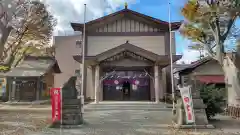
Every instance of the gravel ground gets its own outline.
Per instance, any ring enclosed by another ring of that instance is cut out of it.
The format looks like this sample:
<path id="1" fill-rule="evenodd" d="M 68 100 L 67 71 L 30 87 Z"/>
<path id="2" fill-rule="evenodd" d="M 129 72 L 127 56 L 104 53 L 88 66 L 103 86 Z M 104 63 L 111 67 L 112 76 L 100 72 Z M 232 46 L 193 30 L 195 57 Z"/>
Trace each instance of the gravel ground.
<path id="1" fill-rule="evenodd" d="M 195 131 L 194 129 L 190 130 L 179 130 L 172 128 L 171 123 L 171 112 L 165 111 L 159 112 L 161 111 L 139 111 L 116 110 L 112 111 L 103 111 L 87 112 L 84 116 L 85 124 L 77 128 L 73 129 L 47 129 L 41 132 L 34 134 L 30 135 L 239 135 L 240 131 L 239 127 L 240 121 L 233 121 L 227 118 L 225 121 L 215 121 L 215 125 L 217 125 L 217 129 L 199 129 Z"/>
<path id="2" fill-rule="evenodd" d="M 23 110 L 19 109 L 19 111 L 16 107 L 16 110 L 11 109 L 9 110 L 5 109 L 1 109 L 0 112 L 0 135 L 21 135 L 32 134 L 37 132 L 41 132 L 42 130 L 43 129 L 51 123 L 51 111 L 39 111 L 39 112 L 35 110 L 36 111 Z"/>
<path id="3" fill-rule="evenodd" d="M 0 107 L 0 135 L 239 135 L 240 120 L 234 120 L 228 117 L 222 116 L 218 116 L 215 118 L 219 119 L 212 122 L 212 124 L 216 126 L 216 129 L 210 130 L 197 130 L 196 133 L 194 129 L 192 130 L 181 130 L 173 129 L 171 125 L 171 111 L 157 111 L 135 110 L 125 110 L 120 107 L 119 110 L 102 110 L 86 111 L 84 115 L 85 124 L 77 128 L 73 129 L 53 129 L 47 128 L 51 121 L 51 109 L 48 107 L 43 108 L 39 107 L 35 108 L 31 106 L 25 106 L 25 108 L 17 106 L 13 107 L 5 106 Z"/>

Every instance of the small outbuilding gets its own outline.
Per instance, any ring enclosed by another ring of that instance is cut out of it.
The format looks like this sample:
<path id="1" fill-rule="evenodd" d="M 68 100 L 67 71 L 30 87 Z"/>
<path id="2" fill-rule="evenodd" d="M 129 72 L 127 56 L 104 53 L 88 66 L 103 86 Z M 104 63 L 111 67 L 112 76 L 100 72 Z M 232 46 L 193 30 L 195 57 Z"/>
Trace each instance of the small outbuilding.
<path id="1" fill-rule="evenodd" d="M 55 86 L 54 85 L 54 74 L 59 73 L 61 73 L 58 63 L 54 57 L 46 56 L 27 56 L 20 65 L 19 65 L 15 68 L 12 69 L 8 72 L 5 75 L 7 82 L 7 93 L 9 101 L 18 101 L 25 102 L 23 101 L 29 102 L 41 100 L 46 100 L 50 98 L 50 89 Z"/>

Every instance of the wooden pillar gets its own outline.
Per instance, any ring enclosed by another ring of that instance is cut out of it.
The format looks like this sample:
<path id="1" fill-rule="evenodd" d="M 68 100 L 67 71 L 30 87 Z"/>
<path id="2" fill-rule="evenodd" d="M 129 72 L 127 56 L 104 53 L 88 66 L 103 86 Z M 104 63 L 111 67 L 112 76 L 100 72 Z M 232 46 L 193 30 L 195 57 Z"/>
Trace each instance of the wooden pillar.
<path id="1" fill-rule="evenodd" d="M 159 103 L 159 68 L 156 64 L 154 67 L 154 82 L 155 96 L 155 102 L 158 103 Z"/>
<path id="2" fill-rule="evenodd" d="M 95 88 L 94 86 L 95 90 L 95 103 L 99 103 L 99 98 L 100 94 L 99 89 L 100 91 L 99 87 L 100 89 L 100 77 L 99 76 L 100 68 L 98 64 L 95 68 L 95 86 L 94 84 Z"/>
<path id="3" fill-rule="evenodd" d="M 12 91 L 12 84 L 13 80 L 9 78 L 7 78 L 7 84 L 8 88 L 7 86 L 8 92 L 8 101 L 11 102 L 12 101 L 11 97 Z"/>
<path id="4" fill-rule="evenodd" d="M 163 100 L 166 94 L 164 93 L 166 93 L 163 87 L 163 82 L 162 75 L 163 77 L 162 73 L 162 69 L 160 67 L 159 74 L 159 78 L 158 76 L 159 80 L 159 97 L 162 101 Z"/>
<path id="5" fill-rule="evenodd" d="M 36 99 L 37 101 L 40 100 L 40 92 L 41 88 L 40 90 L 40 84 L 41 78 L 39 78 L 41 77 L 37 78 L 36 82 L 37 80 L 37 83 L 36 88 L 37 86 L 36 91 Z"/>
<path id="6" fill-rule="evenodd" d="M 15 95 L 16 97 L 16 78 L 14 77 L 11 84 L 12 85 L 11 88 L 11 101 L 15 100 L 16 99 Z M 19 96 L 19 98 L 20 98 L 20 97 Z"/>

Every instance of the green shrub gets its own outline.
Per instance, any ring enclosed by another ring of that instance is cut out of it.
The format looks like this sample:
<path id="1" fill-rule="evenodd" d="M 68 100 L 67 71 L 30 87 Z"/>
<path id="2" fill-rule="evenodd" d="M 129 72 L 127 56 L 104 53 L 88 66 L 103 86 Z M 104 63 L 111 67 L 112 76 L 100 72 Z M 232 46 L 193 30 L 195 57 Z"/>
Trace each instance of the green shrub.
<path id="1" fill-rule="evenodd" d="M 203 100 L 203 101 L 207 108 L 206 109 L 206 114 L 208 119 L 210 119 L 216 115 L 216 114 L 224 112 L 223 111 L 222 107 L 224 103 L 225 92 L 225 88 L 219 88 L 214 85 L 202 85 L 200 89 L 200 95 Z"/>

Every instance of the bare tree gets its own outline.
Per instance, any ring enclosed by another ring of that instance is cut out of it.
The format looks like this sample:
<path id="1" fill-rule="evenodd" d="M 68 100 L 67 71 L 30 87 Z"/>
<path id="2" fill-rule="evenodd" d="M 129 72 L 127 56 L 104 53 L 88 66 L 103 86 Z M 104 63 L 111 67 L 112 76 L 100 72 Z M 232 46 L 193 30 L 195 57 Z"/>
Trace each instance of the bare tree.
<path id="1" fill-rule="evenodd" d="M 2 35 L 0 41 L 0 59 L 1 65 L 5 66 L 9 69 L 16 66 L 27 54 L 33 53 L 42 49 L 48 47 L 50 41 L 52 37 L 53 29 L 56 24 L 56 22 L 52 15 L 48 11 L 45 5 L 39 1 L 21 0 L 17 0 L 11 1 L 12 7 L 16 7 L 13 9 L 6 8 L 6 0 L 4 1 L 2 0 L 0 4 L 1 10 L 0 8 L 1 22 L 0 26 Z"/>

